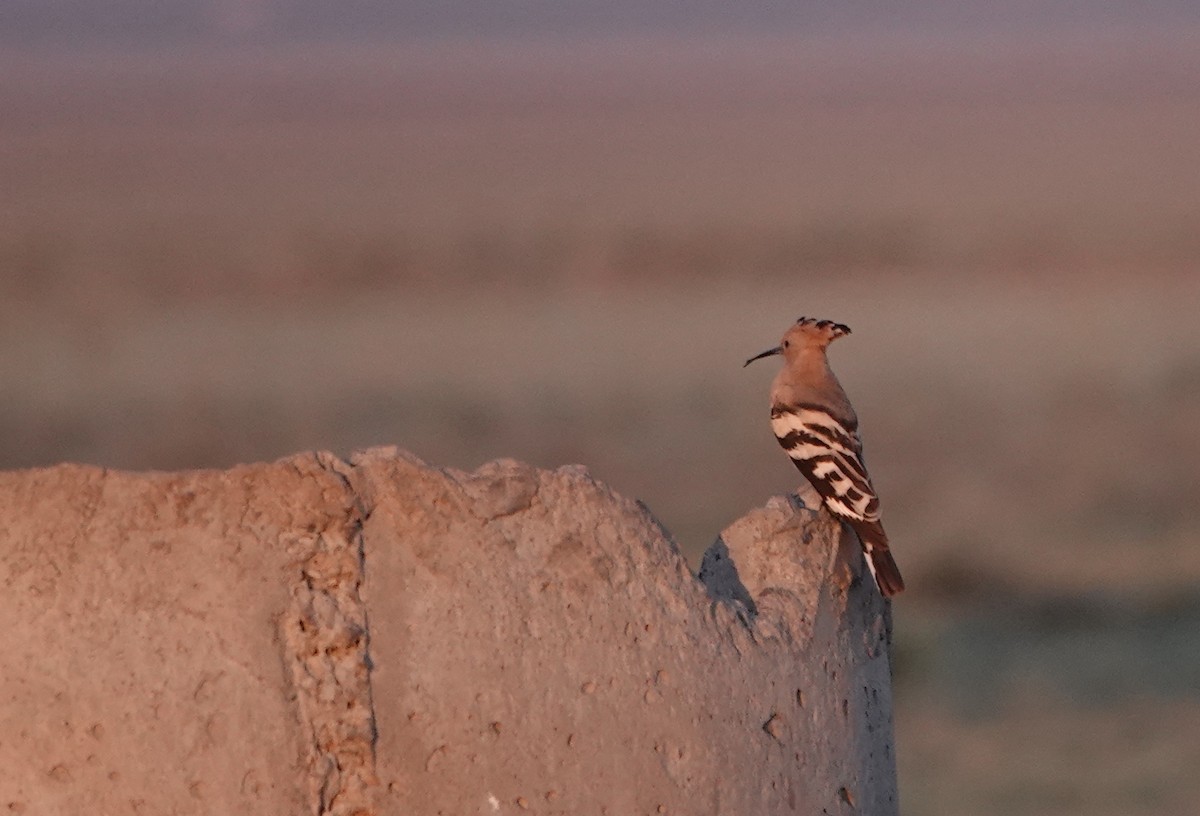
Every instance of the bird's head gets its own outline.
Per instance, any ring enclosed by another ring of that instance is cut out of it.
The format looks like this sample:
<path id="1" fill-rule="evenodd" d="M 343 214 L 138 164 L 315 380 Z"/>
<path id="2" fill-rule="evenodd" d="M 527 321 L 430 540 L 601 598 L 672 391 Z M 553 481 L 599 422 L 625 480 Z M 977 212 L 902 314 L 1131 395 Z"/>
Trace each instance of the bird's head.
<path id="1" fill-rule="evenodd" d="M 747 360 L 744 366 L 764 357 L 781 354 L 789 361 L 804 350 L 813 349 L 823 350 L 834 340 L 852 332 L 846 325 L 827 320 L 819 320 L 802 316 L 788 330 L 782 338 L 780 345 L 754 356 Z"/>

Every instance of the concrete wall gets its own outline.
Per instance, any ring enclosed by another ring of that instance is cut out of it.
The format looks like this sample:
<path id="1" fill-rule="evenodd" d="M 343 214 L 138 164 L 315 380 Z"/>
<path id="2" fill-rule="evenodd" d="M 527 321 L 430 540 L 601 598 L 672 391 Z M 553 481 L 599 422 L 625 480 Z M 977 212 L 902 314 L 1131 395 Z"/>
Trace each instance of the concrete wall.
<path id="1" fill-rule="evenodd" d="M 0 645 L 0 812 L 39 814 L 454 814 L 539 813 L 652 814 L 897 813 L 890 698 L 889 612 L 870 580 L 861 580 L 861 556 L 832 519 L 778 498 L 737 522 L 708 550 L 698 582 L 665 532 L 642 506 L 615 494 L 576 466 L 543 472 L 514 461 L 493 462 L 470 474 L 433 468 L 390 448 L 341 459 L 317 453 L 224 471 L 130 474 L 76 466 L 0 474 Z"/>

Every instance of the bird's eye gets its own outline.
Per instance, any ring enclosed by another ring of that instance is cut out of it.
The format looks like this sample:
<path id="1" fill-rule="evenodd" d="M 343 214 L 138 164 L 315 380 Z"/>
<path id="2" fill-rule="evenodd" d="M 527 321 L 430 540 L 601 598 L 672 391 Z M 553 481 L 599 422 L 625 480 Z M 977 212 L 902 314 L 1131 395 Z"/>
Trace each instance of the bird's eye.
<path id="1" fill-rule="evenodd" d="M 789 341 L 784 341 L 782 345 L 783 345 L 784 348 L 788 348 L 790 344 L 789 345 Z"/>

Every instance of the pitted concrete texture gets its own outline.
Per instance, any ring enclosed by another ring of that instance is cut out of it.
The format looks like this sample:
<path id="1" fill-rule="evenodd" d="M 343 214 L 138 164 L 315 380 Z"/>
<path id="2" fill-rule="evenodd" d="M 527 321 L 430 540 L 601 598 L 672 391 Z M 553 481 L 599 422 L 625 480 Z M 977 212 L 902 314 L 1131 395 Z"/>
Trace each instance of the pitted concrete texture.
<path id="1" fill-rule="evenodd" d="M 643 506 L 617 495 L 576 466 L 546 472 L 512 461 L 491 462 L 472 474 L 434 468 L 396 449 L 375 449 L 344 460 L 318 453 L 221 472 L 128 474 L 74 466 L 0 474 L 0 609 L 5 665 L 0 685 L 0 812 L 37 814 L 117 813 L 428 814 L 561 813 L 658 814 L 897 813 L 888 662 L 889 611 L 869 580 L 861 581 L 861 554 L 830 517 L 778 499 L 733 525 L 708 551 L 699 581 L 690 574 L 675 545 Z"/>
<path id="2" fill-rule="evenodd" d="M 344 537 L 355 511 L 343 480 L 313 456 L 299 456 L 279 463 L 212 472 L 129 474 L 75 466 L 0 474 L 0 606 L 4 659 L 0 695 L 0 812 L 36 814 L 301 813 L 309 811 L 308 770 L 311 737 L 302 727 L 281 622 L 295 611 L 294 591 L 304 563 L 322 536 Z"/>

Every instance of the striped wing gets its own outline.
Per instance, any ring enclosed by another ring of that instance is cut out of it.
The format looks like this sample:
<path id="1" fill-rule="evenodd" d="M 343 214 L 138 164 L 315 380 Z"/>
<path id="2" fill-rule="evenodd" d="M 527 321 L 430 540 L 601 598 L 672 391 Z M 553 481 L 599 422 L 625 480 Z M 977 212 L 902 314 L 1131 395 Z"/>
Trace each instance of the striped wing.
<path id="1" fill-rule="evenodd" d="M 779 442 L 797 467 L 822 497 L 826 505 L 834 515 L 848 522 L 857 533 L 864 552 L 866 563 L 882 594 L 889 598 L 905 589 L 904 581 L 889 548 L 887 536 L 880 521 L 879 503 L 862 459 L 861 444 L 856 425 L 840 420 L 825 409 L 816 405 L 791 405 L 772 407 L 772 428 Z"/>
<path id="2" fill-rule="evenodd" d="M 878 499 L 862 460 L 860 439 L 855 427 L 849 426 L 820 406 L 812 405 L 773 406 L 771 417 L 772 429 L 781 445 L 798 468 L 823 498 L 825 503 L 834 514 L 849 521 L 876 524 L 880 519 Z"/>

